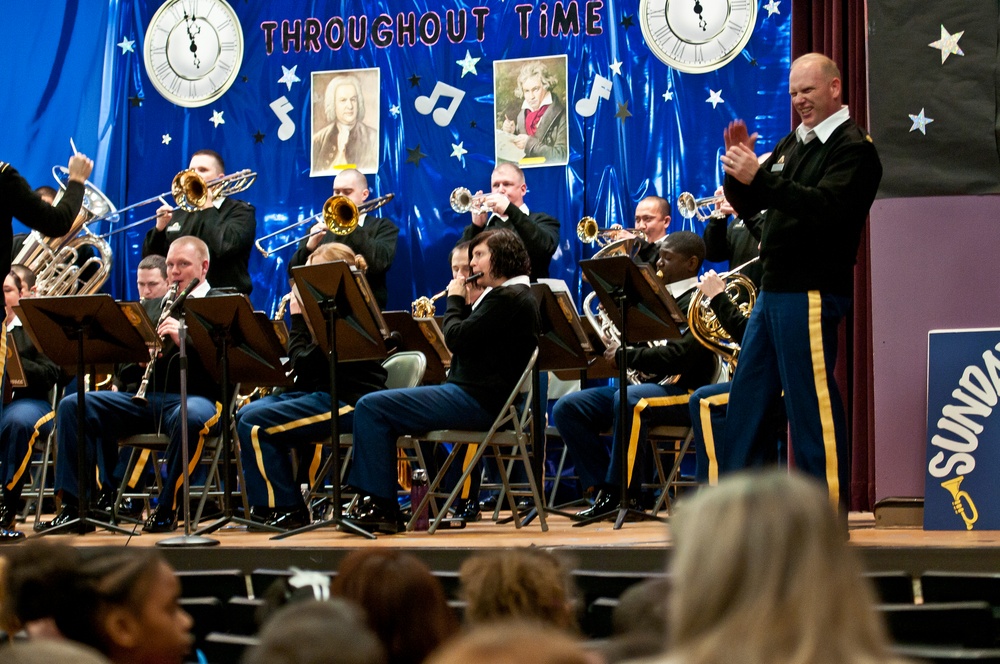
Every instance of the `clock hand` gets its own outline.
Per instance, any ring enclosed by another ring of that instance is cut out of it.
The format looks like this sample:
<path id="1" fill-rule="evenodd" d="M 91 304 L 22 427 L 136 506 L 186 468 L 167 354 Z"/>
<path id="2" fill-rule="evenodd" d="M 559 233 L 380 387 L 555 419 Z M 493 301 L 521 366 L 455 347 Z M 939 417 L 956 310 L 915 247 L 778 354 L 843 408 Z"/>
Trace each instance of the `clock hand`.
<path id="1" fill-rule="evenodd" d="M 694 8 L 694 12 L 698 15 L 699 19 L 699 27 L 705 32 L 707 28 L 707 23 L 704 18 L 702 14 L 703 9 L 700 0 L 695 0 Z"/>
<path id="2" fill-rule="evenodd" d="M 184 17 L 186 28 L 190 41 L 190 45 L 189 49 L 193 55 L 193 62 L 196 69 L 200 68 L 200 60 L 197 55 L 197 51 L 198 49 L 195 37 L 200 33 L 200 26 L 197 25 L 195 16 L 189 17 L 185 9 Z"/>

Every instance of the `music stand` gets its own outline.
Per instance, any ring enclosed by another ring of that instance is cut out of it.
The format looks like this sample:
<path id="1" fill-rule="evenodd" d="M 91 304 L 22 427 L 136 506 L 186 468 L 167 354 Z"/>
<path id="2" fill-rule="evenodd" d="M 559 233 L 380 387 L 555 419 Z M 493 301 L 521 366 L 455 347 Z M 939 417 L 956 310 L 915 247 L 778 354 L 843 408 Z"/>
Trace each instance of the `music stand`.
<path id="1" fill-rule="evenodd" d="M 122 534 L 132 534 L 131 531 L 90 516 L 90 492 L 92 472 L 88 463 L 88 449 L 85 432 L 85 394 L 83 378 L 86 364 L 108 364 L 118 362 L 144 362 L 149 360 L 149 352 L 141 334 L 110 295 L 100 294 L 70 297 L 49 297 L 23 298 L 20 304 L 25 324 L 36 347 L 56 364 L 66 367 L 76 367 L 77 377 L 78 492 L 79 518 L 39 533 L 45 535 L 66 531 L 76 525 L 78 534 L 84 534 L 91 525 Z"/>
<path id="2" fill-rule="evenodd" d="M 12 334 L 6 331 L 7 341 L 6 361 L 4 365 L 4 371 L 8 386 L 12 390 L 27 387 L 28 381 L 24 371 L 19 352 Z M 20 312 L 17 312 L 15 306 L 15 311 L 20 319 Z"/>
<path id="3" fill-rule="evenodd" d="M 399 333 L 399 351 L 421 351 L 427 360 L 427 367 L 423 380 L 424 384 L 441 384 L 447 379 L 447 370 L 450 365 L 450 353 L 444 343 L 443 334 L 434 318 L 415 319 L 409 311 L 392 311 L 382 313 L 391 333 Z"/>
<path id="4" fill-rule="evenodd" d="M 574 526 L 581 526 L 615 517 L 614 530 L 620 529 L 627 516 L 631 515 L 644 520 L 661 520 L 640 510 L 628 509 L 628 494 L 627 431 L 631 426 L 627 405 L 627 347 L 644 341 L 681 338 L 678 324 L 686 319 L 677 304 L 655 274 L 654 268 L 648 264 L 638 266 L 627 255 L 581 261 L 581 268 L 597 294 L 600 301 L 620 332 L 622 344 L 616 353 L 619 370 L 619 427 L 620 501 L 618 510 L 577 522 Z"/>
<path id="5" fill-rule="evenodd" d="M 388 355 L 384 341 L 388 334 L 388 330 L 375 302 L 365 291 L 367 284 L 363 275 L 343 261 L 296 267 L 291 271 L 300 296 L 305 318 L 312 322 L 326 321 L 324 326 L 313 324 L 311 328 L 316 338 L 317 345 L 327 353 L 330 373 L 330 414 L 332 495 L 333 517 L 276 535 L 273 539 L 279 539 L 330 526 L 374 540 L 375 535 L 364 530 L 343 516 L 341 500 L 341 454 L 339 438 L 339 400 L 337 395 L 336 374 L 338 361 L 381 360 Z"/>
<path id="6" fill-rule="evenodd" d="M 185 300 L 185 319 L 191 342 L 202 363 L 221 387 L 223 464 L 223 483 L 231 483 L 231 456 L 235 451 L 230 412 L 231 386 L 235 383 L 254 385 L 288 385 L 289 381 L 281 364 L 281 346 L 271 325 L 262 323 L 256 316 L 246 295 L 234 294 Z M 223 493 L 223 516 L 215 522 L 197 531 L 196 536 L 206 535 L 232 522 L 243 525 L 258 527 L 263 526 L 248 519 L 241 519 L 234 516 L 231 498 L 232 487 L 227 484 Z M 189 496 L 184 496 L 185 504 L 189 503 Z"/>

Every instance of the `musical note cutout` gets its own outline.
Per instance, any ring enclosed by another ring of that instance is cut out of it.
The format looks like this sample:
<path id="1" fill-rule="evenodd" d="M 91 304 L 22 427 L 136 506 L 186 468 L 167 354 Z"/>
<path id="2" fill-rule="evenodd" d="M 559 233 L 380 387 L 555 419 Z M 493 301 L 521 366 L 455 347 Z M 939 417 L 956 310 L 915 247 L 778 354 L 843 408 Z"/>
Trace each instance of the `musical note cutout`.
<path id="1" fill-rule="evenodd" d="M 290 118 L 289 114 L 294 108 L 284 95 L 270 103 L 270 107 L 275 114 L 281 121 L 277 134 L 281 141 L 287 141 L 294 135 L 296 127 L 294 121 Z"/>
<path id="2" fill-rule="evenodd" d="M 600 98 L 607 100 L 610 99 L 612 88 L 612 81 L 596 73 L 589 98 L 579 99 L 575 105 L 575 109 L 578 114 L 583 117 L 591 117 L 596 111 Z"/>
<path id="3" fill-rule="evenodd" d="M 465 91 L 439 81 L 438 80 L 429 98 L 423 95 L 416 98 L 414 105 L 417 111 L 423 115 L 428 115 L 433 111 L 432 118 L 438 126 L 445 127 L 450 123 L 465 95 Z M 451 101 L 446 108 L 434 108 L 440 97 L 451 98 Z"/>

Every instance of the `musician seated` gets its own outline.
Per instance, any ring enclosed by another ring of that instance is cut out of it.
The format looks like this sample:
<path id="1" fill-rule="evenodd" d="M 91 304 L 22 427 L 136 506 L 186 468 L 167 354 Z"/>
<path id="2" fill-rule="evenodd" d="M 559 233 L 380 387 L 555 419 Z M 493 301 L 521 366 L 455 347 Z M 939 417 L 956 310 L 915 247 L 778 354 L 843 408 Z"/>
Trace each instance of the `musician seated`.
<path id="1" fill-rule="evenodd" d="M 157 332 L 164 341 L 163 349 L 155 361 L 145 393 L 146 404 L 132 399 L 146 370 L 136 365 L 126 365 L 118 375 L 126 386 L 125 391 L 100 391 L 88 393 L 84 401 L 87 430 L 82 442 L 94 453 L 103 487 L 98 505 L 109 505 L 121 479 L 114 477 L 119 441 L 132 435 L 162 430 L 170 436 L 167 452 L 167 472 L 155 511 L 148 517 L 143 529 L 148 532 L 168 532 L 177 526 L 177 493 L 183 484 L 183 462 L 182 458 L 179 341 L 178 329 L 183 310 L 182 304 L 168 317 L 158 316 Z M 220 388 L 191 345 L 187 342 L 188 356 L 187 381 L 187 416 L 189 469 L 194 469 L 200 460 L 206 438 L 216 433 L 221 415 Z M 58 458 L 55 487 L 62 495 L 62 509 L 52 521 L 40 525 L 41 530 L 57 526 L 76 518 L 79 513 L 79 479 L 77 475 L 77 447 L 80 443 L 77 426 L 77 394 L 73 393 L 60 400 L 57 412 L 57 434 Z M 187 297 L 198 298 L 213 294 L 207 279 L 210 264 L 209 249 L 199 237 L 183 236 L 171 242 L 166 259 L 168 277 L 181 294 L 196 277 L 200 281 Z"/>
<path id="2" fill-rule="evenodd" d="M 27 479 L 31 456 L 49 435 L 52 429 L 54 416 L 51 403 L 51 391 L 62 375 L 60 368 L 34 346 L 30 336 L 12 309 L 30 288 L 13 269 L 5 278 L 3 285 L 5 308 L 5 331 L 16 346 L 27 384 L 24 388 L 10 388 L 8 380 L 4 379 L 3 399 L 5 403 L 0 419 L 0 519 L 0 544 L 25 538 L 23 533 L 13 529 L 23 486 Z M 21 266 L 21 273 L 31 271 Z"/>
<path id="3" fill-rule="evenodd" d="M 158 315 L 160 302 L 170 289 L 170 284 L 167 278 L 165 257 L 157 254 L 151 254 L 141 259 L 136 269 L 136 282 L 137 290 L 141 303 L 152 319 Z"/>
<path id="4" fill-rule="evenodd" d="M 555 424 L 571 456 L 584 488 L 597 490 L 595 505 L 579 514 L 586 517 L 602 515 L 616 510 L 621 496 L 620 479 L 619 428 L 624 425 L 628 434 L 629 458 L 634 458 L 628 495 L 630 507 L 640 508 L 640 485 L 651 473 L 651 459 L 646 437 L 649 427 L 660 425 L 690 425 L 686 395 L 692 390 L 710 382 L 716 369 L 716 357 L 684 328 L 681 339 L 670 340 L 663 346 L 640 346 L 627 349 L 628 367 L 640 372 L 643 382 L 627 386 L 627 412 L 631 418 L 638 414 L 638 429 L 619 421 L 619 386 L 596 387 L 567 395 L 558 400 L 552 412 Z M 663 240 L 657 265 L 663 274 L 663 281 L 683 312 L 687 311 L 704 253 L 704 244 L 700 237 L 688 231 L 674 231 Z M 602 438 L 602 432 L 613 429 L 611 449 Z M 668 376 L 677 376 L 676 382 L 669 384 L 658 382 Z M 684 395 L 676 404 L 671 398 Z M 607 352 L 614 353 L 614 344 Z"/>
<path id="5" fill-rule="evenodd" d="M 471 307 L 466 305 L 465 278 L 453 278 L 448 287 L 447 307 L 442 327 L 447 345 L 453 354 L 449 376 L 445 384 L 382 391 L 369 394 L 359 400 L 355 409 L 353 462 L 347 482 L 363 495 L 349 515 L 361 528 L 388 533 L 398 532 L 396 441 L 399 436 L 441 429 L 485 430 L 490 427 L 520 378 L 536 346 L 540 327 L 538 307 L 528 285 L 530 262 L 523 242 L 514 232 L 506 229 L 477 235 L 471 242 L 471 270 L 484 273 L 478 283 L 488 289 Z"/>
<path id="6" fill-rule="evenodd" d="M 146 234 L 142 249 L 143 258 L 152 254 L 166 255 L 168 248 L 175 239 L 184 236 L 196 236 L 206 243 L 212 256 L 212 265 L 208 278 L 215 288 L 231 288 L 248 295 L 252 290 L 252 282 L 249 272 L 249 261 L 256 234 L 255 208 L 247 202 L 224 196 L 217 198 L 209 186 L 206 199 L 200 209 L 190 212 L 165 205 L 158 208 L 155 226 Z M 225 176 L 225 165 L 221 155 L 212 150 L 205 149 L 194 152 L 188 165 L 207 183 Z"/>
<path id="7" fill-rule="evenodd" d="M 307 264 L 308 257 L 320 246 L 334 242 L 346 245 L 356 254 L 363 256 L 367 265 L 366 278 L 381 309 L 386 309 L 388 294 L 386 275 L 393 263 L 396 251 L 399 229 L 390 218 L 361 213 L 359 217 L 357 229 L 345 236 L 333 234 L 321 220 L 311 227 L 309 236 L 303 240 L 289 262 L 289 275 L 292 268 Z M 367 200 L 370 194 L 366 177 L 358 170 L 351 168 L 338 172 L 333 183 L 333 195 L 346 197 L 359 207 Z"/>
<path id="8" fill-rule="evenodd" d="M 310 515 L 296 481 L 289 453 L 293 445 L 312 452 L 312 458 L 300 456 L 299 463 L 311 467 L 313 482 L 318 469 L 323 441 L 329 437 L 331 404 L 328 356 L 313 338 L 296 293 L 289 302 L 292 324 L 288 345 L 288 354 L 295 377 L 295 385 L 282 394 L 266 396 L 243 407 L 237 413 L 236 420 L 248 497 L 252 518 L 283 529 L 292 529 L 308 524 Z M 339 362 L 336 371 L 337 395 L 339 403 L 338 426 L 341 433 L 352 432 L 353 407 L 363 395 L 385 389 L 386 371 L 377 360 Z M 355 264 L 355 254 L 346 244 L 330 243 L 322 246 L 308 258 L 308 265 L 339 261 Z"/>

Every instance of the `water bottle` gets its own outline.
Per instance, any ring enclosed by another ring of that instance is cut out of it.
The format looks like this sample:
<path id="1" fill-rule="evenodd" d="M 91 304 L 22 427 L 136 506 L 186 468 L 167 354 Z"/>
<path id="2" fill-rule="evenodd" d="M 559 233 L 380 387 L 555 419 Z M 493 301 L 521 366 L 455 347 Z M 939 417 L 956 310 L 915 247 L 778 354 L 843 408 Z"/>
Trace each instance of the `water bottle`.
<path id="1" fill-rule="evenodd" d="M 412 472 L 410 497 L 412 510 L 416 511 L 426 495 L 428 490 L 428 476 L 426 470 L 422 469 L 417 469 Z M 424 505 L 422 511 L 418 514 L 414 524 L 414 531 L 427 531 L 429 527 L 428 505 Z"/>

